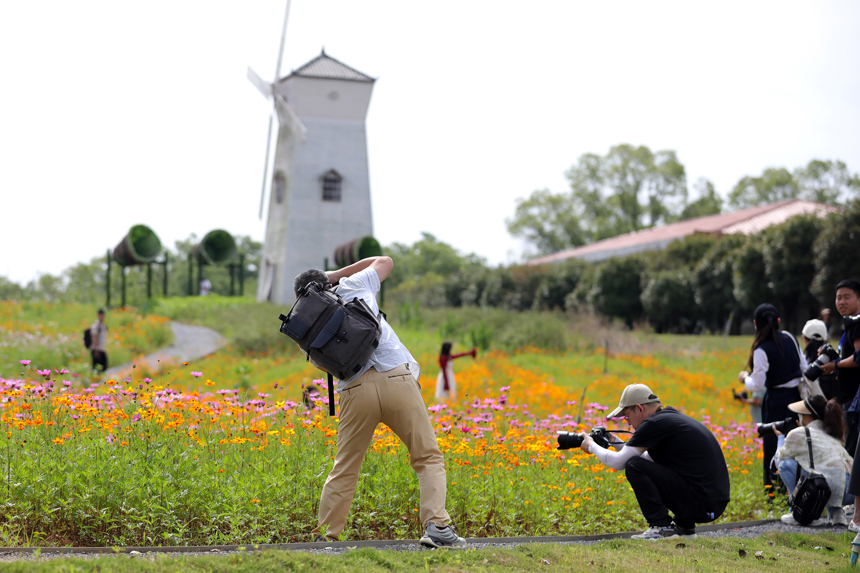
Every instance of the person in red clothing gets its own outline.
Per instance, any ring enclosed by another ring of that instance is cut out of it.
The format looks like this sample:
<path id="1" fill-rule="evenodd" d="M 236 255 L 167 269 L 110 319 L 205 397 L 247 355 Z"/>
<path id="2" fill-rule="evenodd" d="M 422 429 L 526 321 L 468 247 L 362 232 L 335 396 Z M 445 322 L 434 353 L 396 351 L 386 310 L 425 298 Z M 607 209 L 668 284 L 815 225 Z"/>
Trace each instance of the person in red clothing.
<path id="1" fill-rule="evenodd" d="M 453 371 L 453 360 L 457 358 L 469 355 L 476 359 L 476 348 L 466 352 L 457 354 L 451 354 L 452 343 L 446 340 L 442 346 L 439 358 L 440 372 L 437 378 L 437 384 L 435 396 L 437 400 L 456 399 L 456 382 Z"/>

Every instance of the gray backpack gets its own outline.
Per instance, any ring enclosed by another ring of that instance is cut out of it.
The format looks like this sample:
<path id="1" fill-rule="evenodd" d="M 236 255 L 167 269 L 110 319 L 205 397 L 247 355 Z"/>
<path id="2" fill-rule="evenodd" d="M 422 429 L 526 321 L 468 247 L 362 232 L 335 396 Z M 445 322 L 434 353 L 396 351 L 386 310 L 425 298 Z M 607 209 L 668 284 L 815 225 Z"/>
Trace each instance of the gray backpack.
<path id="1" fill-rule="evenodd" d="M 298 298 L 286 316 L 282 314 L 278 317 L 282 322 L 279 330 L 294 340 L 305 353 L 306 357 L 328 373 L 330 414 L 334 415 L 333 375 L 342 380 L 357 374 L 368 361 L 374 350 L 378 347 L 381 330 L 380 320 L 362 299 L 356 298 L 351 301 L 345 301 L 335 292 L 316 282 L 311 282 L 298 293 Z"/>

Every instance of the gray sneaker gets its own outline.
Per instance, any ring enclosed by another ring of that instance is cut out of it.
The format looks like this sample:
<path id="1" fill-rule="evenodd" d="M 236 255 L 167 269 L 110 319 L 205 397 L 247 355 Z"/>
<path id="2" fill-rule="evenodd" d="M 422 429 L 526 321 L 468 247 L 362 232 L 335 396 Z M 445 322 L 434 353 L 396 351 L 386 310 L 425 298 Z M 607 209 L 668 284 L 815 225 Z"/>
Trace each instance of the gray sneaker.
<path id="1" fill-rule="evenodd" d="M 424 535 L 420 540 L 420 544 L 424 546 L 433 548 L 448 547 L 457 549 L 464 548 L 468 545 L 465 540 L 457 535 L 451 526 L 438 527 L 429 522 L 425 529 Z"/>

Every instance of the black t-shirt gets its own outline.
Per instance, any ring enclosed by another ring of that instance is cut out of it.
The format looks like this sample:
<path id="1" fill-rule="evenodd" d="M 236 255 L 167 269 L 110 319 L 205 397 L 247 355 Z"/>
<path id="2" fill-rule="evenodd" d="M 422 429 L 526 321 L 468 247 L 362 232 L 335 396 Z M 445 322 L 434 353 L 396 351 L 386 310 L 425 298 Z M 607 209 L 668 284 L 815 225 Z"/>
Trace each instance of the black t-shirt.
<path id="1" fill-rule="evenodd" d="M 719 443 L 711 432 L 702 424 L 670 407 L 664 407 L 642 423 L 627 443 L 631 447 L 646 448 L 649 455 L 654 462 L 677 473 L 705 500 L 719 502 L 730 500 L 730 486 L 727 466 Z"/>
<path id="2" fill-rule="evenodd" d="M 851 403 L 860 386 L 860 368 L 847 368 L 837 370 L 837 392 L 836 399 L 841 404 Z M 857 345 L 854 341 L 858 338 L 857 328 L 851 328 L 846 330 L 840 342 L 840 359 L 844 359 L 853 355 Z"/>

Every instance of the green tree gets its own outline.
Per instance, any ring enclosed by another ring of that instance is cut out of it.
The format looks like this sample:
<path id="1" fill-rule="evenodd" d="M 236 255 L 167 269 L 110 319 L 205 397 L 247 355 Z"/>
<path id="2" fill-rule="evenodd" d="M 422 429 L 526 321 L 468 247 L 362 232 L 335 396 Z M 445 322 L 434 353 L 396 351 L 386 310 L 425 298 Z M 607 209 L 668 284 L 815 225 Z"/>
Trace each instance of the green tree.
<path id="1" fill-rule="evenodd" d="M 716 191 L 713 182 L 703 177 L 694 184 L 694 188 L 697 192 L 698 198 L 685 206 L 679 216 L 679 220 L 685 220 L 710 215 L 720 214 L 722 212 L 723 200 Z"/>
<path id="2" fill-rule="evenodd" d="M 843 212 L 831 215 L 823 221 L 823 229 L 815 241 L 812 256 L 817 269 L 812 284 L 812 291 L 818 300 L 826 303 L 834 300 L 836 283 L 844 279 L 860 280 L 860 273 L 858 269 L 856 253 L 858 244 L 860 244 L 860 200 L 854 200 Z"/>
<path id="3" fill-rule="evenodd" d="M 700 313 L 695 298 L 694 288 L 689 268 L 669 271 L 663 271 L 646 280 L 641 296 L 642 307 L 650 322 L 658 332 L 676 332 L 689 333 L 694 331 L 696 324 L 696 320 Z"/>
<path id="4" fill-rule="evenodd" d="M 628 327 L 632 327 L 635 321 L 642 317 L 643 309 L 641 301 L 642 287 L 642 276 L 645 266 L 642 260 L 635 256 L 621 258 L 611 258 L 600 265 L 596 273 L 594 285 L 589 295 L 589 301 L 597 311 L 607 316 L 620 318 Z"/>
<path id="5" fill-rule="evenodd" d="M 760 177 L 745 176 L 738 182 L 729 195 L 729 204 L 735 208 L 747 208 L 765 204 L 773 203 L 800 196 L 800 187 L 791 173 L 786 168 L 766 168 Z"/>
<path id="6" fill-rule="evenodd" d="M 699 308 L 700 316 L 712 330 L 720 330 L 733 311 L 737 317 L 740 307 L 734 295 L 733 263 L 736 251 L 745 243 L 746 239 L 743 235 L 730 235 L 721 238 L 716 242 L 693 268 L 692 280 L 696 302 Z"/>
<path id="7" fill-rule="evenodd" d="M 24 290 L 22 286 L 6 277 L 0 276 L 0 300 L 23 300 L 24 294 Z"/>
<path id="8" fill-rule="evenodd" d="M 767 302 L 774 303 L 774 293 L 767 276 L 762 249 L 762 233 L 748 238 L 742 247 L 735 251 L 733 263 L 733 282 L 734 286 L 733 293 L 740 306 L 741 311 L 750 315 L 758 305 Z"/>
<path id="9" fill-rule="evenodd" d="M 393 243 L 385 248 L 385 253 L 394 259 L 394 268 L 386 283 L 392 288 L 407 280 L 414 280 L 431 273 L 441 277 L 445 277 L 458 272 L 469 266 L 485 264 L 484 259 L 474 254 L 462 255 L 452 246 L 438 240 L 430 233 L 422 232 L 422 238 L 410 246 L 400 243 Z"/>
<path id="10" fill-rule="evenodd" d="M 844 162 L 837 160 L 812 160 L 805 166 L 795 170 L 794 177 L 800 189 L 802 197 L 809 200 L 829 204 L 839 204 L 856 197 L 860 188 L 860 176 L 851 173 Z"/>
<path id="11" fill-rule="evenodd" d="M 514 216 L 506 221 L 509 232 L 532 243 L 541 255 L 674 220 L 686 205 L 687 193 L 685 169 L 672 150 L 653 152 L 647 147 L 623 144 L 612 147 L 605 156 L 589 153 L 582 155 L 566 174 L 571 186 L 570 193 L 555 194 L 545 189 L 533 192 L 527 199 L 518 201 Z"/>
<path id="12" fill-rule="evenodd" d="M 807 319 L 818 314 L 819 302 L 810 290 L 815 273 L 815 259 L 810 255 L 816 240 L 822 229 L 822 220 L 814 216 L 797 216 L 764 234 L 761 247 L 768 284 L 774 295 L 773 303 L 779 309 L 783 324 L 783 329 L 798 331 Z"/>
<path id="13" fill-rule="evenodd" d="M 554 194 L 547 189 L 534 191 L 527 199 L 517 199 L 514 217 L 506 220 L 507 229 L 512 235 L 520 237 L 533 244 L 540 253 L 551 253 L 586 244 L 586 237 L 581 227 L 571 194 Z"/>

